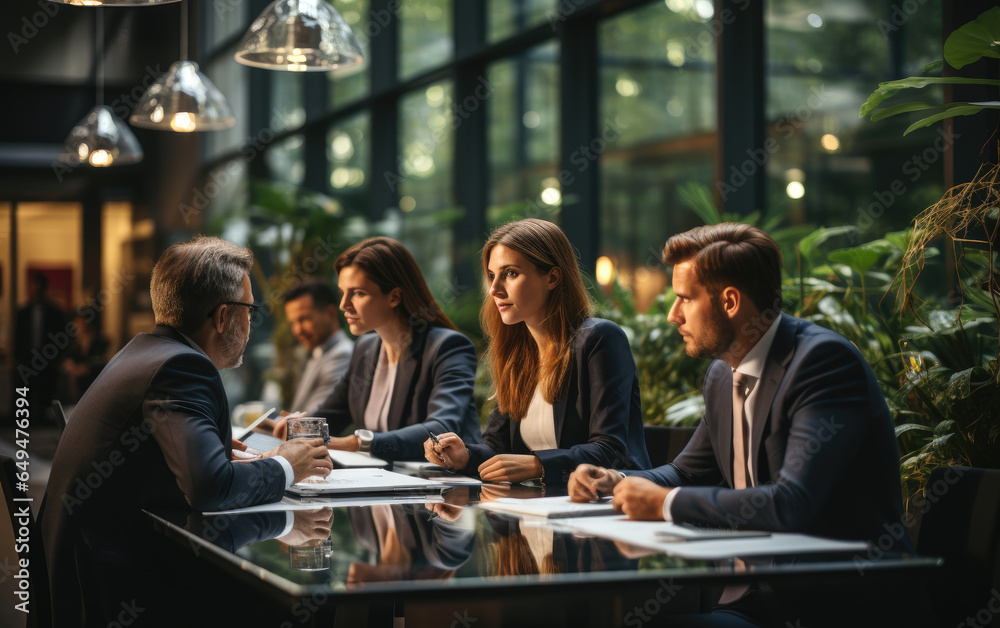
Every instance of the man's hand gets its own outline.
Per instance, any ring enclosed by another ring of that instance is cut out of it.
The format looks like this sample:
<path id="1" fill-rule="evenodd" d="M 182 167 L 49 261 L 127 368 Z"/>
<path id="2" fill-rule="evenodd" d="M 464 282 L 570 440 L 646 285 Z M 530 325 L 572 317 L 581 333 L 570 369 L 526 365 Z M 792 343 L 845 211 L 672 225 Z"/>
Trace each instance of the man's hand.
<path id="1" fill-rule="evenodd" d="M 617 510 L 628 516 L 630 520 L 663 520 L 662 510 L 664 501 L 667 495 L 672 489 L 658 485 L 647 479 L 635 477 L 626 477 L 615 486 L 612 503 Z"/>
<path id="2" fill-rule="evenodd" d="M 430 437 L 423 443 L 425 458 L 431 463 L 457 470 L 461 470 L 468 466 L 469 460 L 469 453 L 462 439 L 457 434 L 449 432 L 437 436 L 439 442 L 435 443 Z"/>
<path id="3" fill-rule="evenodd" d="M 315 540 L 323 540 L 329 538 L 333 517 L 333 512 L 331 508 L 324 508 L 314 511 L 295 511 L 292 530 L 283 537 L 277 539 L 289 545 L 300 545 Z"/>
<path id="4" fill-rule="evenodd" d="M 277 455 L 284 457 L 292 466 L 294 477 L 294 482 L 299 482 L 308 477 L 315 475 L 326 477 L 333 468 L 332 460 L 322 438 L 311 438 L 309 439 L 296 439 L 286 442 L 270 451 L 266 457 Z"/>
<path id="5" fill-rule="evenodd" d="M 342 437 L 334 437 L 330 439 L 329 448 L 338 450 L 356 452 L 360 450 L 360 441 L 358 437 L 353 435 Z"/>
<path id="6" fill-rule="evenodd" d="M 568 483 L 568 493 L 572 501 L 579 502 L 595 501 L 601 497 L 611 494 L 615 487 L 621 480 L 621 474 L 616 471 L 588 464 L 580 464 L 570 476 Z"/>
<path id="7" fill-rule="evenodd" d="M 543 468 L 539 459 L 535 455 L 501 454 L 492 457 L 483 463 L 478 469 L 481 480 L 488 482 L 508 482 L 515 483 L 534 478 L 539 478 L 543 472 Z"/>
<path id="8" fill-rule="evenodd" d="M 282 440 L 286 440 L 287 434 L 287 421 L 290 419 L 307 417 L 309 415 L 305 412 L 286 413 L 286 411 L 282 411 L 281 416 L 274 421 L 273 435 Z"/>

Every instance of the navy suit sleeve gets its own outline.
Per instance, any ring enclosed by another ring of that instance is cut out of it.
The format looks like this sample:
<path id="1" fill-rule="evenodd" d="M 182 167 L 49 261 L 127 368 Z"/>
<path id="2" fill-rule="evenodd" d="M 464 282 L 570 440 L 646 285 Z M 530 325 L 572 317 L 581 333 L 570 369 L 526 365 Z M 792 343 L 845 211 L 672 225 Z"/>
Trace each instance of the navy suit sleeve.
<path id="1" fill-rule="evenodd" d="M 697 485 L 717 485 L 723 482 L 723 475 L 717 464 L 706 421 L 703 416 L 691 439 L 673 462 L 651 470 L 633 471 L 623 470 L 626 475 L 646 478 L 663 486 L 678 487 Z"/>
<path id="2" fill-rule="evenodd" d="M 429 437 L 429 430 L 436 433 L 453 432 L 461 436 L 466 443 L 479 441 L 479 427 L 473 399 L 473 388 L 475 379 L 476 357 L 474 347 L 468 338 L 458 333 L 450 333 L 443 336 L 439 344 L 433 348 L 432 356 L 427 354 L 430 347 L 426 348 L 422 359 L 424 368 L 431 369 L 431 389 L 426 408 L 420 408 L 418 423 L 375 435 L 372 444 L 372 455 L 393 460 L 422 460 L 424 456 L 423 444 Z"/>
<path id="3" fill-rule="evenodd" d="M 641 471 L 622 471 L 627 475 L 645 478 L 664 486 L 678 487 L 694 485 L 707 486 L 724 484 L 724 475 L 719 467 L 712 442 L 708 418 L 703 416 L 689 442 L 671 463 L 654 469 Z M 713 376 L 718 377 L 726 368 L 722 362 L 716 362 L 707 370 L 702 388 L 709 389 Z"/>
<path id="4" fill-rule="evenodd" d="M 197 510 L 210 511 L 249 506 L 279 500 L 285 490 L 285 475 L 280 464 L 272 459 L 246 463 L 231 463 L 229 435 L 219 423 L 219 398 L 223 393 L 214 366 L 203 357 L 195 354 L 182 354 L 164 363 L 154 375 L 143 403 L 143 415 L 146 427 L 150 430 L 188 503 Z"/>
<path id="5" fill-rule="evenodd" d="M 507 414 L 501 413 L 498 409 L 494 409 L 490 414 L 486 428 L 483 432 L 481 444 L 466 444 L 469 454 L 469 463 L 464 471 L 476 476 L 478 468 L 481 464 L 499 453 L 510 452 L 510 419 Z"/>
<path id="6" fill-rule="evenodd" d="M 872 399 L 881 395 L 861 358 L 845 340 L 827 340 L 803 349 L 804 353 L 795 371 L 786 373 L 785 378 L 790 378 L 783 406 L 788 409 L 785 416 L 771 417 L 780 423 L 778 437 L 788 433 L 784 456 L 774 482 L 738 491 L 727 488 L 698 486 L 684 487 L 673 502 L 672 513 L 675 520 L 722 526 L 735 526 L 776 531 L 797 531 L 808 526 L 829 496 L 835 485 L 842 480 L 865 438 L 874 416 Z"/>
<path id="7" fill-rule="evenodd" d="M 611 468 L 629 466 L 628 434 L 632 412 L 632 398 L 636 369 L 625 333 L 614 323 L 602 321 L 584 338 L 582 350 L 575 351 L 580 376 L 579 389 L 582 419 L 589 422 L 589 436 L 586 442 L 575 444 L 567 448 L 534 451 L 544 469 L 546 481 L 552 483 L 565 483 L 569 475 L 578 465 L 586 463 Z M 571 398 L 567 403 L 577 403 Z"/>

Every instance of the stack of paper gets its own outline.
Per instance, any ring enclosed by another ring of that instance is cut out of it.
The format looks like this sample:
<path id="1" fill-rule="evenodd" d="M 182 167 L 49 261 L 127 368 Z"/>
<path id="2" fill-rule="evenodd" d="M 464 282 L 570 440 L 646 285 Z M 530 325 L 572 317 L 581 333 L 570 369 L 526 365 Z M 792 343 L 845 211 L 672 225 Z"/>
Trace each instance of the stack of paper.
<path id="1" fill-rule="evenodd" d="M 595 503 L 581 503 L 571 501 L 569 497 L 543 497 L 529 499 L 507 498 L 500 498 L 487 502 L 478 503 L 479 507 L 487 510 L 549 518 L 568 518 L 616 514 L 609 497 Z"/>
<path id="2" fill-rule="evenodd" d="M 294 484 L 288 489 L 289 493 L 300 496 L 333 495 L 352 493 L 374 493 L 400 491 L 430 491 L 443 488 L 444 484 L 421 478 L 413 477 L 378 469 L 358 468 L 360 469 L 335 469 L 325 478 L 320 481 L 301 482 Z"/>

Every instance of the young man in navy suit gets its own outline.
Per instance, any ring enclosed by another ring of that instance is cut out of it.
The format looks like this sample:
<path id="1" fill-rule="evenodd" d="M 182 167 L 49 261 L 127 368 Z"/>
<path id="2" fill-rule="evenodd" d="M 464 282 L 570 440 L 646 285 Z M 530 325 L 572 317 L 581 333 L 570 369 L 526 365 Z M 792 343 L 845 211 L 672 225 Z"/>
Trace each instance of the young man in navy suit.
<path id="1" fill-rule="evenodd" d="M 879 548 L 913 552 L 904 522 L 893 419 L 874 374 L 855 346 L 842 335 L 781 312 L 781 250 L 769 235 L 750 225 L 730 223 L 700 227 L 672 237 L 665 246 L 662 260 L 673 269 L 672 285 L 677 297 L 667 319 L 677 326 L 690 356 L 711 359 L 704 385 L 706 411 L 690 442 L 671 464 L 647 471 L 623 472 L 581 464 L 571 477 L 568 486 L 572 498 L 582 502 L 613 493 L 615 506 L 631 519 L 677 521 L 706 526 L 804 533 L 876 543 Z"/>

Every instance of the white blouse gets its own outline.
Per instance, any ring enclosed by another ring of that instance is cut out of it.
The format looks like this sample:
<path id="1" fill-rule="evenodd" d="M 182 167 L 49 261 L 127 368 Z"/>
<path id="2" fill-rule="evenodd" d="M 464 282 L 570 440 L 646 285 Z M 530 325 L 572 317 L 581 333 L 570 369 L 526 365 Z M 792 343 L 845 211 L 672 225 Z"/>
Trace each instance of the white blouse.
<path id="1" fill-rule="evenodd" d="M 364 414 L 364 427 L 373 432 L 383 433 L 388 431 L 387 422 L 389 409 L 395 382 L 398 363 L 390 365 L 383 345 L 376 365 L 369 399 Z"/>
<path id="2" fill-rule="evenodd" d="M 520 435 L 526 446 L 532 451 L 550 450 L 558 448 L 555 430 L 553 406 L 544 400 L 540 386 L 537 385 L 526 414 L 520 423 Z"/>

